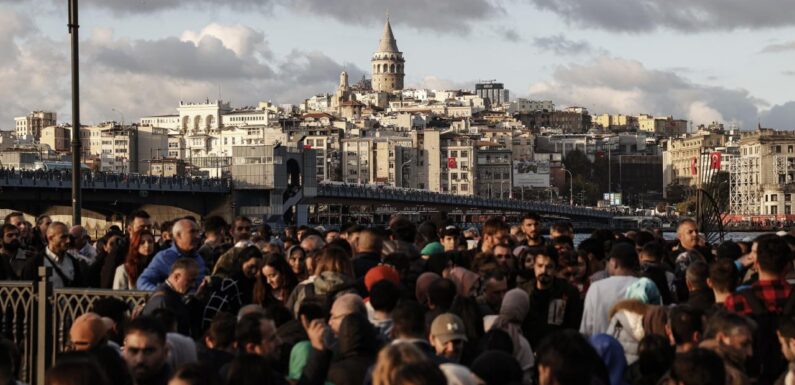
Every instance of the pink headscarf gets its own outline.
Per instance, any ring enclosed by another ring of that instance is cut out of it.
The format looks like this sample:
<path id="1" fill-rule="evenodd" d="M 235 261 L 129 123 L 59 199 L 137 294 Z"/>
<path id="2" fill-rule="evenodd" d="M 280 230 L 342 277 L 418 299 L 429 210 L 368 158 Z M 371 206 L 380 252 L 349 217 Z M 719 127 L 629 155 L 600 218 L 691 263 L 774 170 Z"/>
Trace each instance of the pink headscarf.
<path id="1" fill-rule="evenodd" d="M 450 279 L 456 284 L 458 297 L 467 297 L 477 295 L 477 292 L 480 288 L 480 276 L 476 273 L 461 267 L 455 267 L 450 272 Z"/>

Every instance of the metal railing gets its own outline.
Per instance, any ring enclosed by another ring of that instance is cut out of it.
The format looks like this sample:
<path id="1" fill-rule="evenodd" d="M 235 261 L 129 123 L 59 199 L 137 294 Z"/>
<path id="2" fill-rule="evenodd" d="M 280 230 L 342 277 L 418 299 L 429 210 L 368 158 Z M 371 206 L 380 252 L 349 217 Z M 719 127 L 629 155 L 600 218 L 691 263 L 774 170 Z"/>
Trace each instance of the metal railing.
<path id="1" fill-rule="evenodd" d="M 75 319 L 84 313 L 92 311 L 95 301 L 105 298 L 117 298 L 127 303 L 131 309 L 144 304 L 151 293 L 138 291 L 121 291 L 98 289 L 52 289 L 49 278 L 52 273 L 50 268 L 40 267 L 38 282 L 0 281 L 0 334 L 12 341 L 19 351 L 21 358 L 19 364 L 19 380 L 32 385 L 43 384 L 45 371 L 54 361 L 57 355 L 67 350 L 69 345 L 69 331 Z"/>
<path id="2" fill-rule="evenodd" d="M 32 382 L 35 367 L 32 357 L 32 353 L 35 349 L 35 325 L 36 292 L 34 282 L 0 282 L 0 334 L 14 343 L 20 354 L 19 375 L 21 381 L 28 383 Z"/>

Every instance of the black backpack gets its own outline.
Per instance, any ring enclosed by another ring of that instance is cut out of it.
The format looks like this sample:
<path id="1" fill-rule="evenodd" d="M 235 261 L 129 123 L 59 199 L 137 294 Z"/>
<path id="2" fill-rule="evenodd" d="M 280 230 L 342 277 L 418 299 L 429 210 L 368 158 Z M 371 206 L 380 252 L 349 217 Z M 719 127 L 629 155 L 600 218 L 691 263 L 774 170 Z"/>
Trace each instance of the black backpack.
<path id="1" fill-rule="evenodd" d="M 753 337 L 753 354 L 747 365 L 749 377 L 758 378 L 757 385 L 772 385 L 784 370 L 788 368 L 788 363 L 782 353 L 777 334 L 779 319 L 783 316 L 793 316 L 795 308 L 795 289 L 794 287 L 780 312 L 770 312 L 762 300 L 756 296 L 754 290 L 749 289 L 742 291 L 741 295 L 745 298 L 752 312 L 749 316 L 756 324 L 756 330 Z"/>

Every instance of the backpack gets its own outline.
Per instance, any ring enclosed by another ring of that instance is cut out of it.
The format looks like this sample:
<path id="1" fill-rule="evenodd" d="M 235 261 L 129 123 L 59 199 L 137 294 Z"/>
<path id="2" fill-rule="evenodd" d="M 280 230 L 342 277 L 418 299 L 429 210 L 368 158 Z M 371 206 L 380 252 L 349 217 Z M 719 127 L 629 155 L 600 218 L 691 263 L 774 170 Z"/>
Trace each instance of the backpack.
<path id="1" fill-rule="evenodd" d="M 750 289 L 739 292 L 746 300 L 752 312 L 748 317 L 755 321 L 756 327 L 753 338 L 753 355 L 747 364 L 749 377 L 758 378 L 758 385 L 774 384 L 782 372 L 787 369 L 788 363 L 782 353 L 777 334 L 779 318 L 783 316 L 792 316 L 795 309 L 795 288 L 793 288 L 781 312 L 769 312 L 763 301 L 756 296 L 754 291 Z"/>

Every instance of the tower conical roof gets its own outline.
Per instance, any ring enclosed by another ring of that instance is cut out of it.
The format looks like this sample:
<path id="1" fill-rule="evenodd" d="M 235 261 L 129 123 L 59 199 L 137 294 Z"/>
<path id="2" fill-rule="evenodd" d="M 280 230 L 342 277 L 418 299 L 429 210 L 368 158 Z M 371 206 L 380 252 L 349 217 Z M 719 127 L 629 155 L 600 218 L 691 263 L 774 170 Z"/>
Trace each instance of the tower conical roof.
<path id="1" fill-rule="evenodd" d="M 382 35 L 380 41 L 379 45 L 378 52 L 399 52 L 391 27 L 390 23 L 388 18 L 387 18 Z"/>

